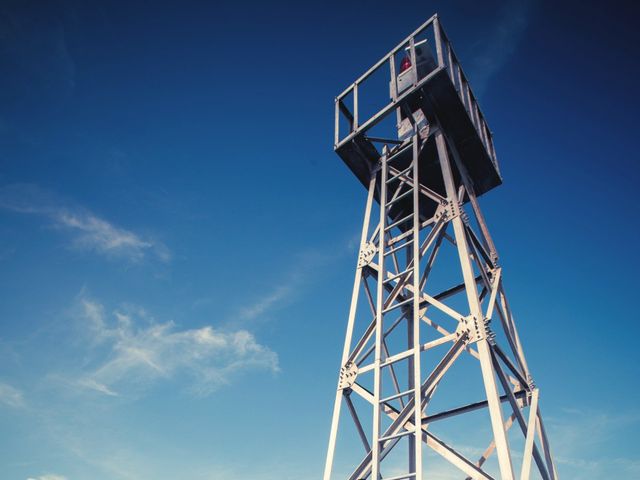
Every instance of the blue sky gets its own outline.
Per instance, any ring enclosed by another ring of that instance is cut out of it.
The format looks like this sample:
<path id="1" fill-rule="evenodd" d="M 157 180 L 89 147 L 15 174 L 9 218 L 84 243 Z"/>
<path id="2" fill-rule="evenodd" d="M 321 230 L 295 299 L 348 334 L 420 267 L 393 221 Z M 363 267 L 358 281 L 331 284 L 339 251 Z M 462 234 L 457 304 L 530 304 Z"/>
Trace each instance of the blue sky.
<path id="1" fill-rule="evenodd" d="M 333 152 L 333 97 L 434 12 L 439 12 L 494 133 L 504 184 L 481 199 L 505 269 L 506 283 L 531 369 L 541 390 L 542 407 L 563 478 L 603 479 L 640 477 L 638 363 L 637 271 L 638 207 L 634 200 L 638 174 L 636 146 L 638 55 L 632 6 L 581 2 L 432 2 L 293 3 L 125 2 L 2 2 L 0 10 L 0 328 L 0 477 L 7 480 L 232 479 L 281 480 L 319 477 L 323 466 L 365 192 Z"/>

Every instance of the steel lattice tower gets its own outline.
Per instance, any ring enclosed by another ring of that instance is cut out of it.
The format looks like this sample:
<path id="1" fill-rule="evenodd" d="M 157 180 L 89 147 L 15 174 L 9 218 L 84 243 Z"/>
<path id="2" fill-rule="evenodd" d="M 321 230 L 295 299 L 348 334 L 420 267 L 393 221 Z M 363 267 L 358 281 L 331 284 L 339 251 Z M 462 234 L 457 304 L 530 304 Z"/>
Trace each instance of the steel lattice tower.
<path id="1" fill-rule="evenodd" d="M 530 374 L 503 285 L 503 277 L 495 247 L 476 198 L 501 183 L 492 135 L 436 14 L 336 98 L 335 150 L 368 191 L 353 291 L 332 422 L 324 479 L 338 478 L 388 480 L 439 478 L 430 467 L 448 468 L 469 479 L 529 479 L 532 473 L 546 480 L 558 479 L 538 403 L 539 394 Z M 466 447 L 466 442 L 480 437 L 488 447 L 479 455 Z M 359 442 L 362 453 L 353 458 L 354 446 L 350 442 Z"/>

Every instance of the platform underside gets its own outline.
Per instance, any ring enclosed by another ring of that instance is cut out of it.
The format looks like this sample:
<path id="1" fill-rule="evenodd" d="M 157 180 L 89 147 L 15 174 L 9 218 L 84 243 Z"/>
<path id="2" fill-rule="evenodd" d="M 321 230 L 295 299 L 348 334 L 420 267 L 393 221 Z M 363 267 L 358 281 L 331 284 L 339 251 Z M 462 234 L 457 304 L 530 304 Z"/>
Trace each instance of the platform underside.
<path id="1" fill-rule="evenodd" d="M 427 82 L 409 95 L 403 102 L 412 110 L 422 109 L 430 123 L 439 123 L 446 134 L 449 150 L 454 149 L 468 173 L 477 197 L 502 183 L 501 176 L 484 146 L 446 70 L 442 69 L 434 74 Z M 368 186 L 372 170 L 378 162 L 381 153 L 373 142 L 367 138 L 366 131 L 340 142 L 335 150 L 364 186 Z M 420 183 L 439 193 L 444 194 L 444 188 L 439 166 L 433 163 L 438 161 L 433 140 L 430 138 L 420 155 Z M 409 166 L 412 154 L 410 146 L 400 153 L 407 159 L 398 158 L 398 167 Z M 410 210 L 410 199 L 405 202 L 399 202 L 392 216 L 398 218 L 405 209 Z M 431 216 L 435 207 L 433 202 L 425 201 L 422 207 L 426 219 Z M 454 162 L 456 182 L 459 182 L 460 175 Z M 395 115 L 394 109 L 388 115 Z M 394 147 L 399 150 L 404 147 Z"/>

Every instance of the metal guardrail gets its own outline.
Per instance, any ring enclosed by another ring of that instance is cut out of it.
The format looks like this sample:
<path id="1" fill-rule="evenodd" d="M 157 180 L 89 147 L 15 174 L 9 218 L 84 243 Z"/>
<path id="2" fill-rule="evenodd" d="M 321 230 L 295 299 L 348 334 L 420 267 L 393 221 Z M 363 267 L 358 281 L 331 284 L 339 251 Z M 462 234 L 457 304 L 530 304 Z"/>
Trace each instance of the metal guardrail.
<path id="1" fill-rule="evenodd" d="M 335 130 L 334 147 L 337 148 L 356 136 L 369 130 L 397 108 L 397 104 L 418 88 L 424 85 L 441 71 L 446 70 L 451 81 L 494 166 L 498 171 L 498 166 L 493 141 L 493 137 L 454 50 L 436 14 L 407 37 L 335 98 Z M 388 73 L 389 90 L 389 102 L 367 118 L 362 118 L 360 99 L 361 93 L 369 79 L 381 69 L 386 69 Z M 416 57 L 416 45 L 424 36 L 429 36 L 435 45 L 436 53 L 436 66 L 432 71 L 421 77 L 418 76 Z M 414 82 L 413 88 L 398 92 L 396 66 L 400 55 L 406 55 L 406 51 L 410 56 Z M 341 136 L 341 121 L 346 121 L 348 126 L 347 133 Z M 347 98 L 351 98 L 351 106 L 347 105 Z"/>

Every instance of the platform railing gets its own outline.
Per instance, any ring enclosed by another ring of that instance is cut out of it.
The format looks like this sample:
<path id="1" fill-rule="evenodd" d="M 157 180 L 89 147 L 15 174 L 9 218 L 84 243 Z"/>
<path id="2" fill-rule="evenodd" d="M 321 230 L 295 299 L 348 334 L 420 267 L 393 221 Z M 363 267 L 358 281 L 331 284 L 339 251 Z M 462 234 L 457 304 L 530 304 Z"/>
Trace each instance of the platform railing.
<path id="1" fill-rule="evenodd" d="M 470 86 L 467 78 L 449 40 L 439 22 L 436 22 L 442 48 L 443 52 L 443 59 L 450 78 L 480 138 L 496 169 L 499 171 L 493 140 L 493 136 L 490 130 L 476 98 Z"/>
<path id="2" fill-rule="evenodd" d="M 388 53 L 335 98 L 335 130 L 334 147 L 336 148 L 375 126 L 396 109 L 398 104 L 418 88 L 426 84 L 437 74 L 446 70 L 467 112 L 468 116 L 494 165 L 498 169 L 492 134 L 458 59 L 437 15 L 434 15 Z M 388 98 L 388 102 L 371 113 L 363 115 L 362 101 L 363 91 L 375 76 L 386 70 L 382 85 L 389 90 L 377 91 L 376 98 Z M 416 45 L 427 38 L 435 45 L 435 53 L 436 67 L 419 78 L 416 59 Z M 414 82 L 412 87 L 399 92 L 397 83 L 398 75 L 397 68 L 399 58 L 408 54 L 410 56 Z"/>

